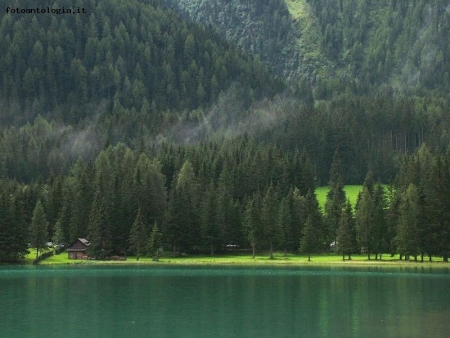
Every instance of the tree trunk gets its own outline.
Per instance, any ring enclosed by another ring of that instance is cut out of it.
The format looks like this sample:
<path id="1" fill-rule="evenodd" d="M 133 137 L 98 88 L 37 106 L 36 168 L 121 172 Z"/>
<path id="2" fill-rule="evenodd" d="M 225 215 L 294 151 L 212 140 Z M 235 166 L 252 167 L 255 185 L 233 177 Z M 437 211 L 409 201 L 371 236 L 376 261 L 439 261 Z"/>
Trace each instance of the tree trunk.
<path id="1" fill-rule="evenodd" d="M 211 251 L 211 256 L 214 256 L 214 249 L 213 244 L 212 242 L 210 247 Z"/>
<path id="2" fill-rule="evenodd" d="M 351 260 L 351 256 L 352 255 L 348 254 L 348 260 Z"/>
<path id="3" fill-rule="evenodd" d="M 368 250 L 368 260 L 371 260 L 370 250 L 369 252 Z"/>
<path id="4" fill-rule="evenodd" d="M 429 254 L 429 262 L 432 262 L 432 256 L 433 255 Z"/>
<path id="5" fill-rule="evenodd" d="M 308 253 L 308 261 L 310 261 L 310 253 Z"/>
<path id="6" fill-rule="evenodd" d="M 448 254 L 444 254 L 443 257 L 443 262 L 448 262 Z"/>
<path id="7" fill-rule="evenodd" d="M 425 261 L 424 260 L 424 255 L 425 254 L 421 253 L 421 262 Z"/>
<path id="8" fill-rule="evenodd" d="M 343 252 L 343 261 L 345 261 L 345 254 Z"/>
<path id="9" fill-rule="evenodd" d="M 255 246 L 252 246 L 252 257 L 254 260 L 255 256 Z"/>

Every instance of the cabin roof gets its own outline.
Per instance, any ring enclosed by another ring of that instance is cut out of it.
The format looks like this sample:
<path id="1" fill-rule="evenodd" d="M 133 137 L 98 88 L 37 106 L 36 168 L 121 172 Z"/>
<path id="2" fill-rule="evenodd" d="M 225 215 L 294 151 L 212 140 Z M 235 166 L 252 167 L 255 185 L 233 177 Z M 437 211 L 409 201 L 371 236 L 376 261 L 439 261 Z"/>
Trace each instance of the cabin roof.
<path id="1" fill-rule="evenodd" d="M 90 244 L 88 240 L 84 238 L 77 238 L 75 241 L 68 246 L 67 251 L 85 251 L 86 249 Z"/>

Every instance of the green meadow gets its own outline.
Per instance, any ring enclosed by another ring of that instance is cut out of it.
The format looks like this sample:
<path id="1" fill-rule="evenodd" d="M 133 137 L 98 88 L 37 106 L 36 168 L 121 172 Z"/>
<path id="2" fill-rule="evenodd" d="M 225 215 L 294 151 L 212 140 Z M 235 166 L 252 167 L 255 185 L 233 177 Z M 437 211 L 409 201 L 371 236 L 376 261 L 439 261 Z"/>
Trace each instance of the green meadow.
<path id="1" fill-rule="evenodd" d="M 344 264 L 350 266 L 371 265 L 389 266 L 394 265 L 404 265 L 408 266 L 415 265 L 427 266 L 431 264 L 434 266 L 449 266 L 446 264 L 442 264 L 442 258 L 433 258 L 432 264 L 427 261 L 423 262 L 406 261 L 400 260 L 398 255 L 391 256 L 387 254 L 383 255 L 381 259 L 376 260 L 374 259 L 368 260 L 366 255 L 352 255 L 350 260 L 343 261 L 341 255 L 331 254 L 323 254 L 311 255 L 311 260 L 309 263 L 306 255 L 302 255 L 275 253 L 274 259 L 270 259 L 268 254 L 262 254 L 258 255 L 253 259 L 250 254 L 232 254 L 212 256 L 206 255 L 184 255 L 180 257 L 171 257 L 169 253 L 156 262 L 147 257 L 141 257 L 138 261 L 135 256 L 130 256 L 124 261 L 75 260 L 69 259 L 67 253 L 64 252 L 59 255 L 55 255 L 44 260 L 38 264 L 42 265 L 74 264 L 91 265 L 99 264 L 104 265 L 115 264 L 113 265 L 128 264 L 142 264 L 146 265 L 159 264 L 190 265 L 197 265 L 201 264 L 212 265 L 340 265 Z"/>
<path id="2" fill-rule="evenodd" d="M 363 185 L 346 185 L 345 187 L 344 185 L 344 190 L 348 199 L 349 199 L 352 205 L 355 206 L 357 199 L 358 193 L 363 190 Z M 327 194 L 329 190 L 329 186 L 321 186 L 323 187 L 319 187 L 315 190 L 319 204 L 323 211 L 325 205 Z"/>

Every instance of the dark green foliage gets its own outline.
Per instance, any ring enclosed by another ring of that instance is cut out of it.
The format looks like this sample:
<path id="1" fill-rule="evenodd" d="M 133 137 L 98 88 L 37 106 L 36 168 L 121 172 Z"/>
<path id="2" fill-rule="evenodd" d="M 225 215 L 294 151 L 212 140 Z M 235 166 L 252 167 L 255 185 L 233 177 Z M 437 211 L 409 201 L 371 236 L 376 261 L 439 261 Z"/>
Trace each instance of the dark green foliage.
<path id="1" fill-rule="evenodd" d="M 359 246 L 361 252 L 365 252 L 368 254 L 368 258 L 370 259 L 370 255 L 373 251 L 374 241 L 374 233 L 373 212 L 374 210 L 372 197 L 367 187 L 364 189 L 361 195 L 359 204 L 355 214 L 357 231 Z"/>
<path id="2" fill-rule="evenodd" d="M 210 29 L 187 23 L 167 8 L 154 1 L 114 1 L 95 0 L 79 6 L 85 7 L 88 13 L 69 15 L 16 15 L 2 12 L 0 28 L 0 43 L 2 50 L 0 65 L 2 76 L 0 80 L 0 102 L 6 107 L 17 107 L 28 114 L 24 119 L 12 109 L 6 109 L 2 115 L 2 121 L 19 122 L 34 118 L 36 113 L 52 112 L 52 117 L 74 122 L 94 114 L 93 108 L 99 111 L 112 108 L 112 102 L 119 103 L 121 108 L 154 114 L 170 109 L 191 109 L 208 106 L 215 102 L 219 93 L 228 89 L 232 82 L 238 82 L 257 97 L 270 96 L 283 88 L 282 81 L 276 79 L 256 61 L 242 55 Z M 68 0 L 40 1 L 41 8 L 71 8 L 74 4 Z M 29 0 L 22 0 L 19 8 L 35 8 L 35 3 Z"/>
<path id="3" fill-rule="evenodd" d="M 261 221 L 265 239 L 266 238 L 270 253 L 269 254 L 271 259 L 273 259 L 273 254 L 274 246 L 276 245 L 277 237 L 279 237 L 279 230 L 281 230 L 277 227 L 278 221 L 277 217 L 278 215 L 278 198 L 277 193 L 275 189 L 271 183 L 262 201 L 261 212 Z"/>
<path id="4" fill-rule="evenodd" d="M 402 201 L 400 207 L 399 214 L 397 238 L 398 252 L 402 255 L 408 257 L 411 255 L 415 257 L 419 254 L 420 237 L 419 236 L 419 220 L 418 216 L 420 211 L 419 202 L 419 194 L 415 185 L 411 183 L 407 190 L 403 195 Z"/>
<path id="5" fill-rule="evenodd" d="M 15 261 L 23 257 L 28 252 L 29 234 L 29 230 L 24 217 L 23 202 L 18 185 L 8 182 L 0 181 L 0 261 Z"/>
<path id="6" fill-rule="evenodd" d="M 34 209 L 33 214 L 32 220 L 30 228 L 30 237 L 31 245 L 36 248 L 36 258 L 38 258 L 40 250 L 43 248 L 48 240 L 48 223 L 43 206 L 40 199 L 38 200 Z"/>
<path id="7" fill-rule="evenodd" d="M 154 261 L 158 261 L 162 254 L 162 235 L 156 223 L 155 223 L 151 231 L 148 248 L 148 251 Z"/>
<path id="8" fill-rule="evenodd" d="M 283 0 L 275 0 L 255 3 L 250 1 L 237 0 L 229 1 L 220 0 L 200 2 L 193 2 L 186 0 L 165 0 L 167 4 L 190 19 L 206 25 L 210 25 L 214 27 L 233 44 L 240 47 L 244 52 L 257 56 L 274 72 L 287 78 L 296 79 L 302 75 L 301 71 L 310 71 L 313 63 L 309 64 L 307 58 L 297 46 L 296 35 L 289 12 Z"/>
<path id="9" fill-rule="evenodd" d="M 262 232 L 261 219 L 261 202 L 260 198 L 259 193 L 255 193 L 252 197 L 247 203 L 244 213 L 243 220 L 244 230 L 247 236 L 248 241 L 252 249 L 252 255 L 254 259 L 256 251 L 262 245 L 261 241 L 263 230 Z"/>
<path id="10" fill-rule="evenodd" d="M 327 195 L 325 207 L 327 230 L 327 242 L 329 243 L 336 242 L 337 232 L 340 225 L 340 221 L 346 198 L 346 195 L 344 190 L 343 171 L 342 163 L 341 162 L 338 151 L 336 150 L 333 157 L 333 161 L 330 172 L 330 178 L 329 185 L 330 189 Z"/>
<path id="11" fill-rule="evenodd" d="M 345 259 L 345 255 L 348 255 L 348 259 L 351 259 L 351 254 L 357 252 L 356 224 L 350 202 L 347 200 L 346 208 L 342 210 L 339 227 L 337 231 L 337 238 L 336 245 L 338 253 L 342 254 L 344 261 Z"/>
<path id="12" fill-rule="evenodd" d="M 102 195 L 97 191 L 91 208 L 89 220 L 89 225 L 87 231 L 87 239 L 89 240 L 90 244 L 87 249 L 87 253 L 91 258 L 103 260 L 109 257 L 112 251 L 110 222 Z"/>
<path id="13" fill-rule="evenodd" d="M 351 230 L 339 233 L 340 226 L 349 228 L 350 212 L 345 210 L 344 184 L 360 184 L 366 176 L 365 189 L 355 210 L 358 246 L 369 254 L 396 253 L 448 257 L 450 253 L 449 189 L 449 161 L 450 128 L 448 90 L 448 12 L 441 3 L 342 1 L 317 0 L 308 2 L 320 33 L 317 37 L 324 51 L 333 61 L 327 71 L 310 69 L 309 64 L 289 65 L 310 75 L 279 96 L 273 96 L 285 86 L 251 57 L 243 56 L 211 30 L 182 20 L 159 2 L 92 0 L 90 15 L 57 16 L 1 14 L 0 35 L 0 111 L 0 260 L 20 258 L 26 251 L 28 225 L 32 223 L 33 211 L 40 199 L 49 224 L 46 238 L 68 243 L 81 236 L 90 239 L 92 256 L 99 258 L 125 254 L 138 209 L 147 236 L 156 222 L 161 228 L 163 244 L 178 253 L 219 252 L 232 248 L 293 252 L 301 250 L 327 252 L 331 243 Z M 229 31 L 256 24 L 255 29 L 267 33 L 264 41 L 247 36 L 236 37 L 265 61 L 279 57 L 276 43 L 289 40 L 290 20 L 282 0 L 257 3 L 235 0 L 226 2 L 225 14 L 218 2 L 199 2 L 212 17 L 223 17 Z M 331 189 L 323 216 L 314 194 L 314 187 L 328 183 Z M 377 182 L 391 182 L 395 181 L 386 195 Z M 417 218 L 414 238 L 409 239 L 412 216 Z M 416 215 L 408 214 L 405 204 L 415 202 Z M 270 28 L 247 18 L 270 19 Z M 417 199 L 407 195 L 411 184 L 416 187 Z M 55 5 L 70 7 L 68 0 L 58 0 Z M 199 5 L 191 1 L 182 3 L 194 7 Z M 25 0 L 20 5 L 29 6 L 33 2 Z"/>
<path id="14" fill-rule="evenodd" d="M 129 248 L 136 256 L 136 260 L 139 260 L 140 256 L 146 253 L 148 239 L 147 237 L 147 233 L 145 225 L 142 219 L 140 207 L 137 214 L 136 218 L 131 228 L 129 238 L 130 247 Z"/>
<path id="15" fill-rule="evenodd" d="M 309 215 L 304 225 L 302 236 L 300 242 L 300 247 L 299 251 L 308 255 L 308 261 L 310 261 L 311 254 L 321 250 L 320 239 L 320 233 L 317 224 L 313 224 L 313 217 Z"/>

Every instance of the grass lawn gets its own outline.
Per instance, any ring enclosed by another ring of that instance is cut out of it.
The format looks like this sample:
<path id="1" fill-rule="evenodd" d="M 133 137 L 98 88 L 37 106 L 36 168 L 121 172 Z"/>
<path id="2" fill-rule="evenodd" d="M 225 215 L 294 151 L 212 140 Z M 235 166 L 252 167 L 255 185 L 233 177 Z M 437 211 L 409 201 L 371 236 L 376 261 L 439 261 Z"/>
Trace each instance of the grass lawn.
<path id="1" fill-rule="evenodd" d="M 344 190 L 348 199 L 349 199 L 353 206 L 355 206 L 358 194 L 363 189 L 363 185 L 346 185 L 345 187 L 344 185 Z M 327 194 L 329 190 L 329 186 L 321 186 L 323 187 L 319 187 L 315 190 L 319 204 L 323 211 L 325 205 Z"/>
<path id="2" fill-rule="evenodd" d="M 450 265 L 442 263 L 442 258 L 433 258 L 433 263 L 429 264 L 427 260 L 423 263 L 411 261 L 400 261 L 398 256 L 383 255 L 382 260 L 374 260 L 374 255 L 370 261 L 367 259 L 367 255 L 352 255 L 352 260 L 348 260 L 342 261 L 342 255 L 326 254 L 311 255 L 311 260 L 309 263 L 306 255 L 299 255 L 289 254 L 285 257 L 282 253 L 276 253 L 273 260 L 269 259 L 268 254 L 264 255 L 258 255 L 253 259 L 250 254 L 222 255 L 215 256 L 203 255 L 188 255 L 180 257 L 172 257 L 168 255 L 161 258 L 159 262 L 154 262 L 151 258 L 145 257 L 141 257 L 138 262 L 135 257 L 129 256 L 126 261 L 106 261 L 84 260 L 69 260 L 66 251 L 59 255 L 55 255 L 40 262 L 40 265 L 79 264 L 86 264 L 93 265 L 98 264 L 103 265 L 116 264 L 148 264 L 146 265 L 157 264 L 192 265 L 338 265 L 359 266 L 363 265 L 378 266 L 443 266 L 448 267 Z"/>
<path id="3" fill-rule="evenodd" d="M 32 264 L 33 262 L 36 258 L 36 248 L 28 248 L 29 254 L 25 256 L 25 257 L 21 262 L 21 263 L 26 264 Z M 40 249 L 39 253 L 40 255 L 54 249 L 44 248 L 46 249 Z"/>

